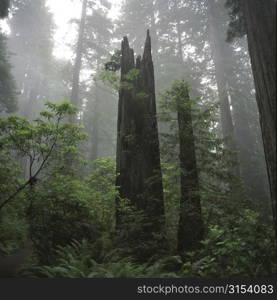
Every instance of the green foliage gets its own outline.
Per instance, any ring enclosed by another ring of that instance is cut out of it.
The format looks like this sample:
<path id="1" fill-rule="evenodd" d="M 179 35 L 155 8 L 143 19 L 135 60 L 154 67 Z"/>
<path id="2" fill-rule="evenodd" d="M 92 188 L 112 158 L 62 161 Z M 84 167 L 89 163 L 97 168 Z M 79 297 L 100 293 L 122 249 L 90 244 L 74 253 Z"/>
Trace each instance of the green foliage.
<path id="1" fill-rule="evenodd" d="M 12 156 L 9 152 L 4 150 L 0 150 L 0 183 L 1 181 L 0 188 L 0 194 L 2 198 L 4 198 L 8 196 L 11 190 L 14 190 L 19 185 L 21 181 L 19 176 L 20 174 L 20 169 L 18 164 L 14 161 Z"/>
<path id="2" fill-rule="evenodd" d="M 115 167 L 115 163 L 114 159 L 108 158 L 102 158 L 94 161 L 94 167 L 92 172 L 90 176 L 86 179 L 86 183 L 89 189 L 90 206 L 91 206 L 90 212 L 95 220 L 102 224 L 104 232 L 108 232 L 112 230 L 114 225 L 114 220 L 115 202 L 114 200 L 118 194 L 115 185 L 115 180 L 116 174 Z"/>
<path id="3" fill-rule="evenodd" d="M 137 79 L 141 71 L 138 69 L 131 69 L 128 73 L 123 76 L 123 79 L 129 81 L 133 81 Z"/>
<path id="4" fill-rule="evenodd" d="M 120 77 L 117 73 L 108 71 L 102 71 L 98 77 L 99 79 L 100 80 L 109 87 L 116 91 L 119 91 L 120 87 Z"/>
<path id="5" fill-rule="evenodd" d="M 152 258 L 147 263 L 141 264 L 135 263 L 133 259 L 127 256 L 115 260 L 111 259 L 112 253 L 106 257 L 106 261 L 100 263 L 95 261 L 94 256 L 94 244 L 91 244 L 84 240 L 79 242 L 74 242 L 64 247 L 58 247 L 56 251 L 56 261 L 55 265 L 42 266 L 30 268 L 26 275 L 33 277 L 64 278 L 146 278 L 203 277 L 213 278 L 236 277 L 258 278 L 261 277 L 273 277 L 277 275 L 277 263 L 275 255 L 274 234 L 267 224 L 261 224 L 258 214 L 250 210 L 244 210 L 240 217 L 230 217 L 228 226 L 210 225 L 208 233 L 205 239 L 202 243 L 202 248 L 198 250 L 185 254 L 183 259 L 175 255 Z"/>
<path id="6" fill-rule="evenodd" d="M 80 240 L 84 238 L 95 240 L 100 236 L 101 225 L 96 218 L 96 221 L 90 212 L 91 208 L 89 201 L 89 191 L 86 185 L 79 180 L 70 176 L 57 173 L 51 176 L 46 182 L 40 184 L 40 186 L 32 190 L 28 197 L 33 201 L 28 213 L 28 217 L 30 225 L 30 232 L 35 245 L 37 254 L 42 262 L 49 262 L 53 260 L 53 250 L 59 245 L 65 246 L 70 243 L 73 239 Z"/>
<path id="7" fill-rule="evenodd" d="M 53 266 L 32 267 L 24 272 L 27 276 L 33 277 L 62 278 L 140 278 L 175 277 L 174 273 L 165 272 L 169 265 L 169 259 L 158 262 L 151 266 L 144 264 L 135 264 L 128 258 L 126 258 L 116 262 L 98 263 L 91 258 L 91 245 L 86 241 L 84 240 L 80 242 L 75 241 L 65 247 L 58 247 L 56 251 L 57 265 Z M 177 259 L 171 259 L 171 266 L 172 262 Z"/>
<path id="8" fill-rule="evenodd" d="M 85 277 L 90 272 L 91 256 L 91 250 L 90 246 L 86 240 L 81 240 L 80 242 L 76 241 L 72 241 L 69 245 L 65 246 L 66 247 L 58 246 L 55 250 L 56 262 L 56 266 L 32 267 L 28 269 L 23 271 L 24 274 L 38 277 L 61 278 L 80 278 Z"/>
<path id="9" fill-rule="evenodd" d="M 143 100 L 148 99 L 148 94 L 144 92 L 138 92 L 140 93 L 136 93 L 135 97 L 137 98 L 135 99 Z"/>
<path id="10" fill-rule="evenodd" d="M 105 71 L 100 73 L 99 78 L 105 84 L 113 89 L 118 92 L 121 89 L 131 90 L 135 87 L 134 86 L 132 82 L 136 80 L 140 74 L 140 70 L 136 69 L 133 69 L 123 76 L 122 80 L 120 80 L 120 76 L 117 73 L 109 71 Z M 137 93 L 138 97 L 143 98 L 141 99 L 145 98 L 146 93 Z"/>
<path id="11" fill-rule="evenodd" d="M 95 243 L 95 257 L 102 257 L 105 253 L 105 241 L 101 238 L 113 229 L 114 223 L 114 200 L 117 193 L 115 189 L 115 164 L 113 160 L 108 158 L 95 161 L 93 170 L 88 178 L 80 179 L 79 174 L 70 170 L 71 166 L 65 166 L 54 170 L 46 181 L 43 182 L 29 193 L 29 198 L 32 199 L 32 204 L 29 210 L 30 231 L 34 242 L 37 254 L 41 262 L 47 263 L 52 262 L 55 257 L 54 249 L 58 246 L 63 246 L 67 245 L 73 240 L 80 241 L 85 238 L 91 243 Z M 81 164 L 76 164 L 77 168 L 81 168 Z"/>
<path id="12" fill-rule="evenodd" d="M 70 187 L 76 187 L 72 197 L 78 200 L 84 196 L 78 194 L 81 188 L 74 180 L 69 181 L 67 176 L 65 182 L 61 174 L 54 173 L 58 170 L 61 171 L 61 164 L 64 168 L 65 162 L 61 160 L 66 156 L 76 154 L 78 143 L 85 138 L 78 126 L 64 122 L 69 115 L 73 114 L 77 111 L 72 105 L 67 102 L 63 102 L 60 104 L 46 103 L 48 110 L 41 113 L 41 117 L 32 122 L 20 116 L 11 115 L 6 119 L 0 119 L 0 150 L 1 154 L 0 175 L 1 206 L 0 225 L 3 228 L 9 228 L 5 232 L 11 234 L 9 236 L 3 232 L 0 236 L 3 247 L 14 249 L 15 245 L 19 246 L 21 241 L 26 237 L 27 219 L 32 226 L 37 221 L 37 228 L 41 227 L 45 229 L 41 224 L 42 217 L 46 218 L 45 213 L 46 205 L 54 203 L 50 200 L 61 200 L 61 196 L 65 190 L 70 191 Z M 88 213 L 84 207 L 79 210 L 75 206 L 73 198 L 72 202 L 68 201 L 65 206 L 61 208 L 62 204 L 58 201 L 55 203 L 53 211 L 48 211 L 50 216 L 55 215 L 55 209 L 69 209 L 73 211 L 71 217 L 63 217 L 69 222 L 75 221 L 78 214 L 77 222 L 81 216 L 81 212 L 85 215 Z M 27 181 L 21 178 L 20 170 L 20 162 L 25 163 L 27 158 L 29 162 L 29 176 Z M 35 208 L 39 209 L 38 215 L 33 215 Z M 56 237 L 53 233 L 54 238 L 49 240 L 50 245 Z M 44 242 L 49 246 L 46 241 L 47 235 L 45 233 Z M 62 226 L 58 225 L 57 231 L 61 230 Z M 29 217 L 26 219 L 26 212 Z M 41 201 L 46 201 L 43 205 Z M 78 229 L 82 225 L 77 225 Z M 43 240 L 43 235 L 39 237 Z M 39 239 L 37 236 L 33 239 Z M 56 192 L 55 196 L 52 192 Z M 65 203 L 65 198 L 62 198 Z M 31 225 L 31 232 L 33 228 Z M 48 232 L 49 235 L 53 234 Z"/>
<path id="13" fill-rule="evenodd" d="M 187 254 L 187 262 L 183 265 L 182 274 L 185 276 L 210 277 L 220 278 L 233 276 L 248 277 L 254 278 L 259 277 L 276 276 L 277 268 L 275 253 L 274 234 L 268 225 L 261 223 L 256 212 L 249 210 L 244 210 L 239 217 L 229 216 L 229 223 L 224 226 L 214 225 L 210 225 L 206 239 L 202 242 L 203 248 L 197 251 Z"/>
<path id="14" fill-rule="evenodd" d="M 191 99 L 188 103 L 184 101 L 186 91 L 189 86 L 187 82 L 183 81 L 175 81 L 172 86 L 161 94 L 160 109 L 160 121 L 163 122 L 164 128 L 161 133 L 161 150 L 162 160 L 167 163 L 171 164 L 174 168 L 179 169 L 178 150 L 179 140 L 179 136 L 177 118 L 177 113 L 178 109 L 191 109 L 192 121 L 197 161 L 197 165 L 200 182 L 200 191 L 203 202 L 208 201 L 212 199 L 221 201 L 230 197 L 230 193 L 235 191 L 231 187 L 236 187 L 238 191 L 241 191 L 240 181 L 234 177 L 230 171 L 230 167 L 234 165 L 233 153 L 224 147 L 224 140 L 218 137 L 218 120 L 216 117 L 219 108 L 217 104 L 208 104 L 204 102 L 202 98 Z M 183 136 L 190 133 L 182 132 Z"/>
<path id="15" fill-rule="evenodd" d="M 67 102 L 63 102 L 60 104 L 56 104 L 48 102 L 46 105 L 49 110 L 41 112 L 40 117 L 32 122 L 20 116 L 15 115 L 11 115 L 6 119 L 0 119 L 0 130 L 1 136 L 0 143 L 3 148 L 15 151 L 22 157 L 28 157 L 33 162 L 38 162 L 44 159 L 59 143 L 61 147 L 65 146 L 65 142 L 70 130 L 74 134 L 74 127 L 66 123 L 61 124 L 64 119 L 69 115 L 75 114 L 76 110 L 72 105 Z"/>
<path id="16" fill-rule="evenodd" d="M 111 57 L 110 61 L 106 63 L 105 64 L 105 70 L 108 71 L 116 72 L 116 71 L 120 70 L 121 66 L 121 50 L 116 50 L 114 54 Z"/>
<path id="17" fill-rule="evenodd" d="M 17 205 L 16 207 L 12 206 L 7 206 L 4 211 L 1 212 L 0 217 L 0 255 L 7 255 L 12 253 L 16 250 L 22 246 L 27 237 L 27 231 L 28 225 L 24 216 L 22 205 Z"/>
<path id="18" fill-rule="evenodd" d="M 63 122 L 70 115 L 75 114 L 76 108 L 65 101 L 59 104 L 46 103 L 48 111 L 42 112 L 40 117 L 32 122 L 22 117 L 15 115 L 11 115 L 6 119 L 0 119 L 0 144 L 1 150 L 18 155 L 22 159 L 27 159 L 29 164 L 29 169 L 28 180 L 20 186 L 17 187 L 14 192 L 10 192 L 10 196 L 5 199 L 1 204 L 1 208 L 12 200 L 23 190 L 28 186 L 36 183 L 41 172 L 47 167 L 49 167 L 50 158 L 55 157 L 60 157 L 60 154 L 76 152 L 77 144 L 86 137 L 80 132 L 80 128 L 74 124 Z"/>
<path id="19" fill-rule="evenodd" d="M 180 173 L 179 169 L 176 165 L 164 162 L 163 164 L 162 162 L 163 183 L 164 200 L 165 206 L 166 228 L 168 244 L 172 252 L 176 251 L 177 241 L 177 231 L 179 219 L 180 199 L 180 191 L 181 193 L 180 184 Z"/>
<path id="20" fill-rule="evenodd" d="M 4 209 L 0 211 L 0 254 L 10 254 L 19 247 L 20 247 L 26 238 L 26 230 L 27 226 L 26 221 L 24 217 L 24 209 L 25 203 L 24 199 L 21 194 L 21 197 L 18 197 L 20 201 L 17 202 L 16 205 L 7 205 Z M 11 191 L 16 190 L 18 186 L 22 185 L 22 180 L 20 177 L 20 168 L 19 164 L 15 161 L 13 156 L 8 152 L 0 149 L 0 199 L 6 199 L 10 195 Z"/>
<path id="21" fill-rule="evenodd" d="M 137 262 L 146 262 L 151 258 L 156 259 L 168 253 L 168 247 L 165 236 L 166 234 L 163 226 L 163 219 L 159 219 L 154 221 L 142 210 L 136 207 L 127 199 L 118 199 L 118 204 L 117 211 L 120 215 L 120 223 L 115 233 L 113 243 L 117 246 L 117 250 L 113 254 L 119 259 L 126 257 L 132 257 Z M 158 232 L 153 228 L 163 228 Z"/>

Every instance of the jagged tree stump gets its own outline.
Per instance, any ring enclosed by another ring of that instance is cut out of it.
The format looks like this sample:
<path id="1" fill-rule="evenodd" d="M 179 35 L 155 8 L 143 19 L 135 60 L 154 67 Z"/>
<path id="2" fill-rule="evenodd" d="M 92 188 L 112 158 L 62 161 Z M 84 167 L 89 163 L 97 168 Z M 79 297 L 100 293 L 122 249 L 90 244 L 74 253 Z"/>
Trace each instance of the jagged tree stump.
<path id="1" fill-rule="evenodd" d="M 148 30 L 143 57 L 138 56 L 135 64 L 134 51 L 129 46 L 128 37 L 124 37 L 122 44 L 121 73 L 121 88 L 119 93 L 117 155 L 117 177 L 116 184 L 118 188 L 119 194 L 117 201 L 116 221 L 118 231 L 123 223 L 124 213 L 120 208 L 119 199 L 128 199 L 133 207 L 142 212 L 151 226 L 149 227 L 149 231 L 154 232 L 160 232 L 164 222 L 164 207 L 162 177 L 157 123 L 156 114 L 156 104 L 153 62 L 151 52 L 151 39 Z"/>

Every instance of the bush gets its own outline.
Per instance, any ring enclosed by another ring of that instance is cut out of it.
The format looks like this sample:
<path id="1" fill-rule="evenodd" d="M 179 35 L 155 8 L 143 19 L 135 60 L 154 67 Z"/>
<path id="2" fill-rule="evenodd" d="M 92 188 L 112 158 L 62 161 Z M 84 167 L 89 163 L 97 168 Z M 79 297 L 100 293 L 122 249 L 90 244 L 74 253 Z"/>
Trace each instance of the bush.
<path id="1" fill-rule="evenodd" d="M 80 241 L 85 238 L 94 241 L 100 236 L 101 226 L 97 219 L 93 219 L 91 212 L 91 208 L 89 200 L 89 191 L 86 185 L 79 180 L 65 175 L 57 174 L 31 193 L 32 201 L 32 205 L 29 211 L 30 229 L 31 236 L 35 246 L 39 259 L 43 263 L 50 263 L 54 258 L 54 249 L 58 246 L 64 246 L 68 244 L 73 240 Z"/>
<path id="2" fill-rule="evenodd" d="M 243 216 L 237 218 L 233 218 L 233 227 L 221 227 L 217 225 L 213 225 L 209 227 L 207 238 L 202 242 L 203 248 L 197 251 L 193 252 L 187 254 L 187 262 L 183 265 L 182 274 L 184 276 L 213 277 L 221 278 L 233 276 L 256 278 L 256 277 L 277 276 L 277 263 L 275 255 L 274 235 L 269 226 L 260 223 L 258 214 L 250 210 L 245 210 Z"/>

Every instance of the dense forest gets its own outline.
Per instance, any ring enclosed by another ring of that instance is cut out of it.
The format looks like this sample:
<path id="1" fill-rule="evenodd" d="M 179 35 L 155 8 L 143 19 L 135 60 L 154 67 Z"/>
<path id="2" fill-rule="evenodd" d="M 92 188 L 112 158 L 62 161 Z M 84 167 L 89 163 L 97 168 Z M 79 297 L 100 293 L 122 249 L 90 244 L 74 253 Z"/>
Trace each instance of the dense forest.
<path id="1" fill-rule="evenodd" d="M 70 21 L 70 39 L 56 36 L 60 27 L 52 0 L 0 0 L 0 277 L 47 278 L 168 278 L 200 277 L 205 278 L 243 277 L 250 278 L 277 277 L 276 132 L 276 0 L 63 0 L 61 9 L 65 12 L 73 5 L 79 16 L 73 13 Z M 58 44 L 68 48 L 70 55 L 57 54 Z"/>

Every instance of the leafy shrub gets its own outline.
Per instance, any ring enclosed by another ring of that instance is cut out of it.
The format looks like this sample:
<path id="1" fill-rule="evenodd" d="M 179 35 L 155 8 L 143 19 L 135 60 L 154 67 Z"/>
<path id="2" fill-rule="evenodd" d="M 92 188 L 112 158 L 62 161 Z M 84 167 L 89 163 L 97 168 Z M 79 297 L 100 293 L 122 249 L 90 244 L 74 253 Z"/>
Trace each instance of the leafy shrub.
<path id="1" fill-rule="evenodd" d="M 141 210 L 134 206 L 126 199 L 120 199 L 119 204 L 118 211 L 120 211 L 120 223 L 114 235 L 113 242 L 117 246 L 117 251 L 116 253 L 118 258 L 130 257 L 134 258 L 136 262 L 144 263 L 148 261 L 150 258 L 157 259 L 168 253 L 169 249 L 166 238 L 166 233 L 163 227 L 163 220 L 157 220 L 153 221 L 153 219 L 146 215 L 145 211 Z M 159 231 L 155 230 L 155 228 L 162 229 Z"/>
<path id="2" fill-rule="evenodd" d="M 74 239 L 80 241 L 85 238 L 94 241 L 100 236 L 101 226 L 92 216 L 90 212 L 91 208 L 89 202 L 89 191 L 86 185 L 79 180 L 65 175 L 56 174 L 52 178 L 43 184 L 41 184 L 39 189 L 34 190 L 30 196 L 33 200 L 32 206 L 29 212 L 30 232 L 38 255 L 42 263 L 48 263 L 52 260 L 54 255 L 53 251 L 58 246 L 64 246 L 68 244 Z"/>
<path id="3" fill-rule="evenodd" d="M 115 160 L 112 158 L 101 158 L 103 159 L 98 159 L 93 162 L 94 167 L 90 175 L 86 180 L 87 185 L 89 190 L 89 194 L 90 212 L 92 214 L 93 218 L 99 220 L 97 221 L 103 225 L 103 232 L 107 232 L 112 230 L 114 226 L 115 220 L 115 199 L 118 193 L 115 186 L 116 171 Z"/>
<path id="4" fill-rule="evenodd" d="M 215 277 L 219 278 L 232 276 L 251 277 L 276 276 L 277 268 L 277 263 L 275 255 L 274 235 L 269 226 L 259 223 L 258 214 L 250 210 L 245 210 L 243 216 L 233 220 L 233 226 L 228 228 L 215 225 L 210 226 L 207 237 L 202 243 L 204 247 L 198 251 L 192 252 L 187 254 L 187 262 L 183 265 L 182 274 L 184 276 Z"/>

